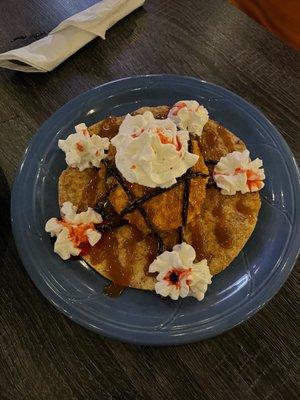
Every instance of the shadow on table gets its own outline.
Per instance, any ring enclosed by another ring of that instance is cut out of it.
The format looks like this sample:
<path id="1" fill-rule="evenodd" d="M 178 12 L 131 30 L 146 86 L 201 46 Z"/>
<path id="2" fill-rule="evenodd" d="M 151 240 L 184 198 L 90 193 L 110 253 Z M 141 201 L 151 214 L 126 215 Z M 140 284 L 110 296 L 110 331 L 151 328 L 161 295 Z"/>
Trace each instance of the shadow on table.
<path id="1" fill-rule="evenodd" d="M 4 172 L 0 167 L 0 268 L 2 267 L 5 253 L 7 248 L 8 242 L 11 235 L 10 210 L 10 189 L 6 178 Z"/>

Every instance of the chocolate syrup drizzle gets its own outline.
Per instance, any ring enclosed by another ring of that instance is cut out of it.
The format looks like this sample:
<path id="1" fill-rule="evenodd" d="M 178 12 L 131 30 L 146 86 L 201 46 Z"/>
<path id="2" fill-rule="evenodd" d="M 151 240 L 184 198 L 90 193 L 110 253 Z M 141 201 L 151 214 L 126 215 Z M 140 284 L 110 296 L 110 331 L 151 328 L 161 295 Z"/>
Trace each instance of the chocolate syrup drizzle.
<path id="1" fill-rule="evenodd" d="M 97 230 L 102 233 L 111 231 L 120 227 L 128 224 L 128 221 L 124 220 L 121 220 L 121 221 L 113 223 L 105 223 L 107 222 L 97 225 L 96 228 Z"/>
<path id="2" fill-rule="evenodd" d="M 217 187 L 216 183 L 213 181 L 209 181 L 208 183 L 207 181 L 206 187 L 209 188 L 213 187 Z"/>
<path id="3" fill-rule="evenodd" d="M 121 186 L 127 195 L 129 200 L 132 202 L 136 199 L 134 195 L 128 187 L 125 180 L 121 175 L 115 166 L 110 163 L 107 159 L 103 159 L 102 161 L 106 167 L 106 168 L 109 172 L 110 176 L 113 176 Z M 140 213 L 144 220 L 147 226 L 151 231 L 158 243 L 158 254 L 161 254 L 164 250 L 164 245 L 163 241 L 153 225 L 145 210 L 139 205 L 137 205 L 136 208 Z"/>
<path id="4" fill-rule="evenodd" d="M 188 216 L 189 199 L 190 191 L 190 180 L 201 176 L 205 178 L 209 176 L 200 172 L 192 172 L 191 168 L 182 176 L 177 178 L 177 182 L 173 185 L 167 188 L 158 188 L 137 199 L 128 187 L 125 180 L 112 162 L 107 159 L 103 159 L 102 161 L 106 168 L 106 178 L 111 176 L 115 178 L 117 182 L 121 185 L 131 203 L 127 206 L 119 213 L 115 212 L 108 199 L 109 192 L 96 207 L 95 210 L 99 212 L 104 217 L 104 221 L 96 227 L 101 232 L 107 232 L 128 224 L 127 220 L 123 219 L 124 215 L 135 210 L 139 211 L 145 222 L 158 243 L 158 254 L 161 254 L 164 250 L 164 245 L 163 241 L 146 212 L 142 205 L 147 201 L 178 186 L 182 183 L 184 183 L 182 210 L 182 224 L 178 229 L 179 242 L 183 242 L 184 238 L 184 228 L 187 222 Z M 212 165 L 216 165 L 218 161 L 212 160 L 206 160 L 204 164 Z M 188 147 L 190 153 L 192 150 L 191 139 L 189 138 Z M 215 186 L 214 182 L 208 182 L 207 187 Z M 107 208 L 109 208 L 109 212 L 107 212 Z"/>
<path id="5" fill-rule="evenodd" d="M 169 191 L 170 190 L 176 187 L 182 183 L 188 180 L 199 177 L 200 176 L 205 177 L 209 176 L 199 172 L 195 172 L 193 173 L 189 173 L 177 178 L 177 182 L 171 186 L 167 188 L 158 188 L 155 190 L 150 192 L 139 198 L 134 200 L 131 204 L 127 206 L 120 212 L 120 216 L 123 216 L 128 213 L 134 210 L 139 206 L 143 204 L 147 201 L 156 196 Z"/>
<path id="6" fill-rule="evenodd" d="M 209 179 L 206 185 L 207 188 L 213 187 L 217 187 L 217 186 L 214 180 L 211 172 L 210 171 L 209 178 Z M 216 160 L 206 160 L 205 163 L 207 166 L 212 167 L 210 166 L 214 166 L 219 162 Z"/>
<path id="7" fill-rule="evenodd" d="M 215 160 L 205 160 L 205 164 L 208 165 L 206 164 L 211 165 L 215 165 L 219 162 Z"/>
<path id="8" fill-rule="evenodd" d="M 120 213 L 117 213 L 109 201 L 109 194 L 113 188 L 110 189 L 95 208 L 103 217 L 103 222 L 97 226 L 97 230 L 104 233 L 116 229 L 129 223 L 126 219 L 122 218 L 127 214 L 135 210 L 139 211 L 145 222 L 157 242 L 157 255 L 161 254 L 164 250 L 164 245 L 163 241 L 146 212 L 142 205 L 147 201 L 154 197 L 170 190 L 183 183 L 184 185 L 182 204 L 182 224 L 178 229 L 179 242 L 184 242 L 184 228 L 187 224 L 190 192 L 190 180 L 201 176 L 205 178 L 210 177 L 206 187 L 216 186 L 212 178 L 212 173 L 206 174 L 198 172 L 194 172 L 190 169 L 182 176 L 178 178 L 176 183 L 168 188 L 158 188 L 150 192 L 139 198 L 135 198 L 135 196 L 129 188 L 126 181 L 118 171 L 113 161 L 107 159 L 101 160 L 106 167 L 106 179 L 111 176 L 115 178 L 125 192 L 130 202 Z M 105 289 L 105 293 L 115 296 L 121 294 L 125 287 L 122 284 L 121 286 L 112 281 Z M 217 165 L 217 161 L 213 160 L 206 160 L 205 164 L 209 166 Z M 191 134 L 188 143 L 188 151 L 192 152 Z"/>
<path id="9" fill-rule="evenodd" d="M 108 199 L 109 192 L 103 198 L 94 208 L 95 211 L 99 213 L 103 217 L 103 221 L 99 224 L 96 225 L 96 229 L 100 232 L 106 232 L 111 231 L 124 225 L 128 224 L 128 221 L 122 218 L 114 209 L 110 203 Z"/>

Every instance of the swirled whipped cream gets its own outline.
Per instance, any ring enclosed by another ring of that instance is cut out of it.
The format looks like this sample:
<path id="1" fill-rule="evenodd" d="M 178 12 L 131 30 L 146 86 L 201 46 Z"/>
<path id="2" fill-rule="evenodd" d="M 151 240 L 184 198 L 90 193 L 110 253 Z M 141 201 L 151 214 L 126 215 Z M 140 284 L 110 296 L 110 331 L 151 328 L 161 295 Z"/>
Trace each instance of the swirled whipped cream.
<path id="1" fill-rule="evenodd" d="M 197 263 L 193 263 L 195 259 L 196 255 L 194 248 L 190 245 L 186 243 L 182 243 L 182 244 L 174 246 L 172 252 L 166 251 L 164 252 L 155 259 L 149 267 L 149 272 L 153 273 L 158 272 L 155 288 L 156 293 L 164 297 L 170 296 L 172 300 L 176 300 L 180 297 L 184 298 L 188 296 L 192 296 L 198 299 L 199 301 L 203 299 L 212 278 L 209 268 L 205 259 Z"/>
<path id="2" fill-rule="evenodd" d="M 45 228 L 46 232 L 50 233 L 51 237 L 56 236 L 56 242 L 55 240 L 54 250 L 63 260 L 67 260 L 72 256 L 77 256 L 83 253 L 86 247 L 93 246 L 101 239 L 101 233 L 96 230 L 94 224 L 98 224 L 102 222 L 102 218 L 100 214 L 96 213 L 90 206 L 87 211 L 77 214 L 77 207 L 70 202 L 64 202 L 61 208 L 62 221 L 56 218 L 52 218 L 46 223 Z"/>
<path id="3" fill-rule="evenodd" d="M 194 100 L 181 100 L 176 103 L 170 110 L 168 116 L 180 129 L 188 130 L 190 132 L 201 137 L 204 126 L 209 120 L 209 115 L 207 109 Z"/>
<path id="4" fill-rule="evenodd" d="M 221 193 L 225 195 L 233 195 L 239 191 L 243 194 L 245 193 L 258 191 L 264 187 L 264 181 L 265 177 L 262 160 L 258 158 L 251 162 L 248 149 L 242 152 L 235 151 L 224 156 L 220 160 L 214 168 L 213 177 L 218 187 L 221 188 Z"/>
<path id="5" fill-rule="evenodd" d="M 116 148 L 116 154 L 115 158 L 116 166 L 126 180 L 132 183 L 136 183 L 153 188 L 158 187 L 166 188 L 177 182 L 176 178 L 181 176 L 198 161 L 198 156 L 189 152 L 188 148 L 189 132 L 182 130 L 178 131 L 175 124 L 169 119 L 160 120 L 155 118 L 151 112 L 147 111 L 142 115 L 132 116 L 128 114 L 123 121 L 116 136 L 110 141 Z"/>
<path id="6" fill-rule="evenodd" d="M 102 138 L 97 135 L 90 135 L 86 126 L 83 122 L 75 127 L 76 133 L 69 135 L 66 140 L 58 140 L 58 147 L 65 152 L 66 156 L 66 163 L 71 167 L 77 167 L 81 171 L 87 168 L 94 167 L 100 167 L 100 163 L 102 159 L 106 156 L 105 152 L 109 147 L 109 138 Z"/>

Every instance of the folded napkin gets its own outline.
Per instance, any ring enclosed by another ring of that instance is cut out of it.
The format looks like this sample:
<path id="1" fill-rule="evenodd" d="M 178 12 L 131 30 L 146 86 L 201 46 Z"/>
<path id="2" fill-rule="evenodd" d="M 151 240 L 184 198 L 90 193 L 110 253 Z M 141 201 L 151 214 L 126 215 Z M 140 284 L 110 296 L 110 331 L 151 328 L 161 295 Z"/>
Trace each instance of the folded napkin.
<path id="1" fill-rule="evenodd" d="M 106 31 L 117 22 L 143 4 L 145 0 L 103 0 L 87 9 L 70 17 L 62 22 L 45 37 L 27 46 L 0 54 L 0 67 L 26 72 L 47 72 L 52 70 L 86 44 L 99 35 L 104 40 Z"/>

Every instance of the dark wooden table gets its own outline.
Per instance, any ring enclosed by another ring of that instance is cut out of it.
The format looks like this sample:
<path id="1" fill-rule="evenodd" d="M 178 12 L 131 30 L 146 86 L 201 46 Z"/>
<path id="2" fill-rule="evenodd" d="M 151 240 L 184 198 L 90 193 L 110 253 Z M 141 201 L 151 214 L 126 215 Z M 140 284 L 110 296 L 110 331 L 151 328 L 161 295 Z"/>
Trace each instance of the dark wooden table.
<path id="1" fill-rule="evenodd" d="M 28 74 L 0 70 L 0 216 L 0 306 L 0 398 L 5 400 L 18 399 L 58 400 L 79 399 L 185 399 L 275 400 L 299 398 L 299 327 L 297 323 L 299 271 L 295 268 L 285 285 L 270 303 L 246 323 L 216 338 L 195 344 L 164 348 L 138 347 L 108 340 L 86 330 L 60 314 L 37 290 L 26 273 L 18 256 L 11 232 L 9 207 L 10 191 L 17 166 L 29 140 L 38 128 L 55 110 L 80 93 L 109 80 L 137 74 L 170 73 L 194 75 L 227 87 L 259 107 L 278 128 L 299 160 L 299 83 L 296 73 L 300 58 L 298 54 L 246 16 L 222 0 L 169 1 L 149 0 L 146 5 L 117 24 L 108 32 L 106 41 L 97 38 L 50 74 Z M 63 19 L 93 4 L 94 0 L 69 1 L 65 0 L 1 0 L 0 5 L 1 24 L 0 37 L 0 52 L 29 43 L 36 37 L 49 31 Z"/>

